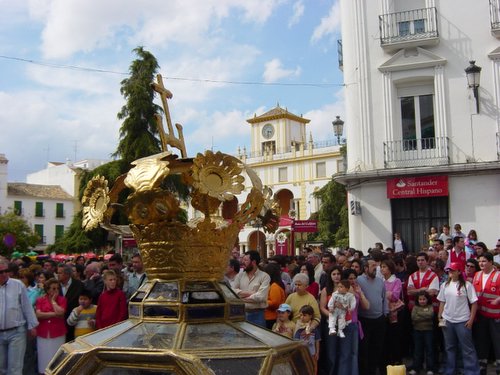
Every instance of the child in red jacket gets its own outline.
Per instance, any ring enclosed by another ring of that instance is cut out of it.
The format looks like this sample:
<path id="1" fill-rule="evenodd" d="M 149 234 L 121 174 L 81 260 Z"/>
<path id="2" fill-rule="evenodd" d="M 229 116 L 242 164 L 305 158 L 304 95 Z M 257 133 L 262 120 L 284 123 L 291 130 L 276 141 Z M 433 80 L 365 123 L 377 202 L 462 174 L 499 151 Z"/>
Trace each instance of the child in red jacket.
<path id="1" fill-rule="evenodd" d="M 96 313 L 96 324 L 95 322 L 96 329 L 104 328 L 127 319 L 127 302 L 125 293 L 116 287 L 117 283 L 117 276 L 113 270 L 105 270 L 103 273 L 103 280 L 105 285 L 105 289 L 99 297 Z"/>

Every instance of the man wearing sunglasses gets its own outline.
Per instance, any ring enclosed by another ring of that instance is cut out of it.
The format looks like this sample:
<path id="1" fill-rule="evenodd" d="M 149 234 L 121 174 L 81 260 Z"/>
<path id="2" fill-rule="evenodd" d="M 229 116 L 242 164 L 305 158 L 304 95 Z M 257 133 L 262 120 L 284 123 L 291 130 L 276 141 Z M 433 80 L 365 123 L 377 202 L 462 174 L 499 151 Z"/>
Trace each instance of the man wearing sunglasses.
<path id="1" fill-rule="evenodd" d="M 24 355 L 26 347 L 26 330 L 34 337 L 36 336 L 36 327 L 38 323 L 34 310 L 28 298 L 26 289 L 23 283 L 16 279 L 9 278 L 9 262 L 4 258 L 0 258 L 0 373 L 5 374 L 22 375 Z"/>

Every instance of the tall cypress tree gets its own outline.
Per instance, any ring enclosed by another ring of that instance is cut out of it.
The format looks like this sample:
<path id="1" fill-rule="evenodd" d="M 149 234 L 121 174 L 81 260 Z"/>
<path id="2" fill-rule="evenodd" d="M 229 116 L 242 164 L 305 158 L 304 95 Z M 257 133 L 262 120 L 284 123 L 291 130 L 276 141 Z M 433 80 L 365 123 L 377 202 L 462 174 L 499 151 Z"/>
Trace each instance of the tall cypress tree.
<path id="1" fill-rule="evenodd" d="M 130 77 L 122 80 L 120 92 L 126 100 L 126 104 L 121 109 L 117 116 L 119 120 L 123 120 L 120 130 L 120 140 L 116 150 L 113 156 L 121 159 L 127 167 L 134 160 L 154 154 L 161 151 L 160 142 L 156 136 L 158 132 L 154 115 L 163 112 L 161 107 L 153 103 L 155 92 L 152 88 L 151 85 L 159 68 L 156 58 L 141 46 L 139 46 L 132 51 L 139 57 L 132 62 L 129 68 L 130 73 Z"/>

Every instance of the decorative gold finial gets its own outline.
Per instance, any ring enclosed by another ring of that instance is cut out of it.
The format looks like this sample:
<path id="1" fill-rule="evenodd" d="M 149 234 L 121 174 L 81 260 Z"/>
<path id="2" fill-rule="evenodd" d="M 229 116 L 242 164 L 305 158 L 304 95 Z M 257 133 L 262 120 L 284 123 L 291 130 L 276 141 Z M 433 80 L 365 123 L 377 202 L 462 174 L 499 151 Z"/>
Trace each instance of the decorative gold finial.
<path id="1" fill-rule="evenodd" d="M 174 95 L 164 86 L 161 74 L 157 74 L 157 83 L 153 82 L 152 85 L 153 89 L 160 94 L 161 99 L 166 118 L 168 130 L 168 133 L 165 133 L 162 120 L 162 116 L 158 114 L 155 115 L 163 151 L 168 151 L 167 144 L 180 150 L 182 158 L 186 158 L 187 154 L 183 134 L 183 130 L 182 125 L 175 123 L 180 138 L 175 137 L 169 110 L 167 99 L 171 99 Z"/>
<path id="2" fill-rule="evenodd" d="M 235 157 L 219 152 L 207 151 L 192 158 L 187 157 L 181 126 L 176 124 L 180 138 L 174 137 L 167 101 L 173 94 L 163 86 L 160 74 L 152 87 L 161 95 L 169 133 L 164 132 L 161 117 L 156 118 L 164 152 L 134 161 L 129 172 L 117 178 L 110 191 L 106 181 L 98 175 L 90 181 L 82 199 L 83 209 L 83 225 L 86 230 L 96 227 L 100 222 L 106 229 L 114 225 L 110 222 L 116 208 L 124 208 L 130 223 L 130 227 L 141 251 L 146 272 L 151 279 L 220 280 L 223 276 L 230 250 L 242 226 L 259 216 L 266 231 L 274 232 L 279 224 L 279 208 L 270 189 L 263 185 L 256 173 Z M 168 176 L 176 176 L 185 185 L 191 206 L 202 213 L 200 217 L 188 219 L 182 213 L 180 194 L 170 184 L 163 184 Z M 245 181 L 252 186 L 239 210 L 230 218 L 219 217 L 225 203 L 244 193 Z M 120 193 L 127 187 L 132 190 L 124 205 L 117 204 Z M 178 148 L 181 152 L 182 159 L 167 149 L 167 145 Z"/>

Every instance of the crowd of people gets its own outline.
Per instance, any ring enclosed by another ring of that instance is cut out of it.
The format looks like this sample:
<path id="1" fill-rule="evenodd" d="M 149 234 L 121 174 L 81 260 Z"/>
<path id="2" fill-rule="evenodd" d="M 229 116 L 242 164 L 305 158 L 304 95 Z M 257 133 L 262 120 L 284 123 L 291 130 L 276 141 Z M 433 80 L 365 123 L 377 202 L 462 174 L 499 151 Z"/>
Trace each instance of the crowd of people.
<path id="1" fill-rule="evenodd" d="M 277 255 L 262 260 L 259 252 L 251 250 L 240 255 L 239 247 L 233 250 L 224 279 L 245 302 L 247 320 L 288 337 L 305 341 L 314 360 L 317 374 L 340 375 L 365 375 L 386 374 L 387 365 L 407 365 L 408 374 L 485 375 L 489 364 L 500 374 L 500 239 L 491 251 L 478 237 L 473 229 L 466 236 L 457 223 L 452 234 L 449 226 L 444 226 L 439 234 L 435 227 L 429 236 L 429 242 L 417 252 L 409 252 L 399 233 L 395 233 L 393 246 L 386 248 L 379 242 L 365 254 L 351 248 L 338 250 L 335 254 L 327 250 L 305 248 L 301 255 L 292 257 Z"/>
<path id="2" fill-rule="evenodd" d="M 392 247 L 385 248 L 378 242 L 367 254 L 351 248 L 337 250 L 335 254 L 327 250 L 305 248 L 299 256 L 290 257 L 277 255 L 262 259 L 258 251 L 250 250 L 241 255 L 238 247 L 232 250 L 224 279 L 245 303 L 247 320 L 289 338 L 303 341 L 315 362 L 315 374 L 342 375 L 384 375 L 388 364 L 402 364 L 404 359 L 412 357 L 409 374 L 417 373 L 454 375 L 459 368 L 466 375 L 483 375 L 490 364 L 500 373 L 500 239 L 491 251 L 472 230 L 466 236 L 457 224 L 453 233 L 445 225 L 440 233 L 434 228 L 429 236 L 429 242 L 418 252 L 409 252 L 401 236 L 396 232 Z M 113 254 L 106 260 L 80 257 L 61 263 L 51 260 L 33 261 L 29 258 L 13 259 L 0 258 L 0 374 L 26 375 L 41 374 L 61 345 L 77 337 L 127 319 L 127 303 L 135 291 L 147 281 L 140 255 L 136 253 L 126 265 L 120 254 Z"/>
<path id="3" fill-rule="evenodd" d="M 132 295 L 147 279 L 140 254 L 132 255 L 130 264 L 125 265 L 122 256 L 117 253 L 111 255 L 106 261 L 96 258 L 88 259 L 80 256 L 62 263 L 58 263 L 51 259 L 40 261 L 34 261 L 28 257 L 13 259 L 0 258 L 0 375 L 26 375 L 43 374 L 48 364 L 61 345 L 77 337 L 120 322 L 128 318 L 127 302 Z"/>

